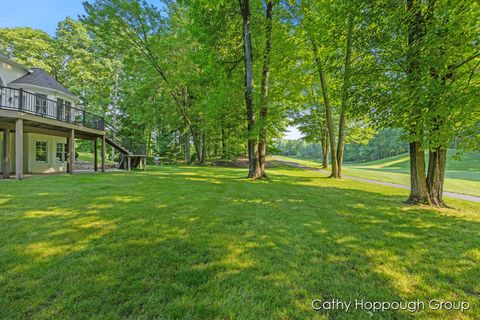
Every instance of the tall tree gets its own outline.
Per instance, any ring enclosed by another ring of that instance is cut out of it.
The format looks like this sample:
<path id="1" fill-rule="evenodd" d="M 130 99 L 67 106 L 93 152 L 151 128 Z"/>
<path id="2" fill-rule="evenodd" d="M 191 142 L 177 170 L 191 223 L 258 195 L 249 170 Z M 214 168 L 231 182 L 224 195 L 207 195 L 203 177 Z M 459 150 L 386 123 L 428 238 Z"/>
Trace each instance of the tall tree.
<path id="1" fill-rule="evenodd" d="M 255 131 L 256 125 L 256 117 L 254 105 L 254 91 L 253 80 L 254 76 L 253 71 L 253 52 L 250 26 L 251 24 L 251 17 L 249 0 L 239 0 L 240 10 L 243 22 L 242 26 L 242 30 L 244 53 L 245 77 L 245 101 L 247 118 L 248 138 L 248 147 L 249 169 L 248 177 L 256 179 L 262 177 L 259 158 L 257 136 Z"/>
<path id="2" fill-rule="evenodd" d="M 272 43 L 272 15 L 274 3 L 272 0 L 268 0 L 266 4 L 266 15 L 265 47 L 263 61 L 260 104 L 260 122 L 258 151 L 259 155 L 259 162 L 261 174 L 264 178 L 266 176 L 265 169 L 267 142 L 267 131 L 268 99 L 269 74 L 270 72 L 270 55 Z"/>

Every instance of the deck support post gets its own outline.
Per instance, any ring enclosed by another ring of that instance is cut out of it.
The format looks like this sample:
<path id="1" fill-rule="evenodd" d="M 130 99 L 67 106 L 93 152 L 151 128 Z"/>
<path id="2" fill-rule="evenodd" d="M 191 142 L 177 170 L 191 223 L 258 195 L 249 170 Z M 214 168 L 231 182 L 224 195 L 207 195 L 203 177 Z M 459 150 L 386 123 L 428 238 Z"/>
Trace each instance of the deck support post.
<path id="1" fill-rule="evenodd" d="M 4 179 L 9 179 L 10 173 L 9 157 L 10 153 L 10 130 L 9 128 L 5 128 L 3 134 L 3 163 L 2 170 L 3 174 L 2 174 Z"/>
<path id="2" fill-rule="evenodd" d="M 94 152 L 94 171 L 97 172 L 98 170 L 98 146 L 97 139 L 96 137 L 93 144 Z"/>
<path id="3" fill-rule="evenodd" d="M 15 125 L 15 176 L 17 180 L 21 180 L 23 177 L 23 147 L 24 149 L 23 142 L 23 119 L 17 119 Z"/>
<path id="4" fill-rule="evenodd" d="M 129 155 L 127 155 L 127 171 L 131 171 L 131 156 Z"/>
<path id="5" fill-rule="evenodd" d="M 104 172 L 105 172 L 105 166 L 106 148 L 106 138 L 104 134 L 102 137 L 102 142 L 101 159 L 101 171 Z"/>
<path id="6" fill-rule="evenodd" d="M 75 148 L 75 132 L 73 128 L 72 130 L 71 128 L 69 137 L 67 139 L 68 156 L 67 171 L 70 175 L 74 173 L 74 168 Z"/>

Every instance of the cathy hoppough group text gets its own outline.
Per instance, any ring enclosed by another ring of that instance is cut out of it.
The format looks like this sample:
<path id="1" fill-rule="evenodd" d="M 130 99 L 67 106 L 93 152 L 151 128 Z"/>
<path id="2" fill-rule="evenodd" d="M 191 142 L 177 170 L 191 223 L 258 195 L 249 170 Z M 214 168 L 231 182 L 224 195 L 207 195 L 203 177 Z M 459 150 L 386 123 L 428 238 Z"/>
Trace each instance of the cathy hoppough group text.
<path id="1" fill-rule="evenodd" d="M 424 310 L 427 308 L 433 310 L 457 310 L 462 311 L 469 310 L 470 306 L 467 301 L 443 301 L 434 299 L 425 302 L 420 300 L 410 301 L 366 301 L 362 299 L 357 299 L 353 301 L 342 301 L 338 299 L 323 301 L 324 300 L 314 299 L 311 304 L 312 308 L 316 311 L 343 310 L 347 312 L 351 310 L 363 310 L 375 312 L 378 311 L 382 312 L 390 310 L 406 310 L 413 313 L 417 311 Z"/>

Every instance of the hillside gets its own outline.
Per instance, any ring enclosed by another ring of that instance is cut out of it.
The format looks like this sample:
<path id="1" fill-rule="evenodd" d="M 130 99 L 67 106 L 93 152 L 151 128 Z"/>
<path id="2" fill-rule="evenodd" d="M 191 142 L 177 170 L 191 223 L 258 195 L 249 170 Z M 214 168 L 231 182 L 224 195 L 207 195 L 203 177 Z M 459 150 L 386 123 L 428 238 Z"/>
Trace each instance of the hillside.
<path id="1" fill-rule="evenodd" d="M 460 159 L 454 159 L 455 150 L 449 150 L 448 155 L 445 187 L 445 191 L 480 196 L 480 152 L 466 152 L 461 155 Z M 344 174 L 364 178 L 407 185 L 410 185 L 409 174 L 409 162 L 408 153 L 396 156 L 370 162 L 358 163 L 346 163 L 343 170 Z M 306 165 L 320 167 L 319 160 L 300 160 Z"/>

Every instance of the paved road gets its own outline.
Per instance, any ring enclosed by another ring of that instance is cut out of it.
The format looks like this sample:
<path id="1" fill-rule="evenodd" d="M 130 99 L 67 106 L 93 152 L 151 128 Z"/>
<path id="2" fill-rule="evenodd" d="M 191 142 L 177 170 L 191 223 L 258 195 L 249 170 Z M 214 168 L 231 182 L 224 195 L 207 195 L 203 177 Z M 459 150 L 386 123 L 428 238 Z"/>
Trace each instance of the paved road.
<path id="1" fill-rule="evenodd" d="M 376 184 L 381 185 L 409 190 L 411 188 L 406 185 L 386 182 L 375 180 L 345 175 L 342 175 L 343 178 L 345 178 L 363 182 Z M 303 169 L 322 173 L 326 174 L 330 174 L 330 172 L 326 170 L 305 166 L 295 162 L 285 160 L 277 157 L 273 157 L 274 160 L 281 162 L 288 165 Z M 452 198 L 470 201 L 476 202 L 480 202 L 480 197 L 450 192 L 444 192 L 443 195 Z"/>

